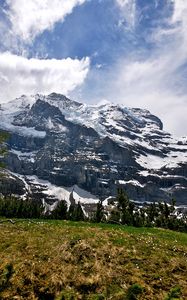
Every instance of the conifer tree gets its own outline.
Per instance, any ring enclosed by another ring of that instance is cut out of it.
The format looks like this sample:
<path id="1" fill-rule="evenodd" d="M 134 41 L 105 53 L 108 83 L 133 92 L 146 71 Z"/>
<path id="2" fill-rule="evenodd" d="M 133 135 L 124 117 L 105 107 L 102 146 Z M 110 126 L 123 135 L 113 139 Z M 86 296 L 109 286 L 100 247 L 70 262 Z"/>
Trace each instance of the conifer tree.
<path id="1" fill-rule="evenodd" d="M 158 216 L 158 209 L 156 203 L 155 205 L 155 201 L 154 203 L 150 203 L 146 209 L 146 216 L 147 214 L 146 222 L 146 226 L 153 226 L 154 222 L 156 222 L 156 220 Z"/>
<path id="2" fill-rule="evenodd" d="M 69 208 L 68 215 L 68 219 L 72 221 L 76 220 L 75 219 L 75 204 L 72 204 L 72 202 Z"/>
<path id="3" fill-rule="evenodd" d="M 120 225 L 120 211 L 118 209 L 114 209 L 110 212 L 109 221 L 111 223 L 119 223 Z"/>
<path id="4" fill-rule="evenodd" d="M 84 221 L 84 213 L 81 205 L 79 201 L 76 207 L 75 216 L 75 221 Z"/>
<path id="5" fill-rule="evenodd" d="M 133 221 L 133 215 L 132 206 L 134 205 L 131 205 L 127 194 L 123 189 L 119 188 L 118 191 L 117 200 L 118 204 L 118 208 L 120 212 L 120 220 L 122 224 L 131 225 L 132 225 Z"/>
<path id="6" fill-rule="evenodd" d="M 67 205 L 65 200 L 58 202 L 57 206 L 56 207 L 53 211 L 52 214 L 52 218 L 59 219 L 59 220 L 61 219 L 62 220 L 67 219 Z"/>
<path id="7" fill-rule="evenodd" d="M 102 204 L 102 201 L 99 201 L 97 204 L 97 208 L 95 216 L 95 221 L 98 223 L 102 222 L 102 221 L 104 217 L 104 208 Z"/>

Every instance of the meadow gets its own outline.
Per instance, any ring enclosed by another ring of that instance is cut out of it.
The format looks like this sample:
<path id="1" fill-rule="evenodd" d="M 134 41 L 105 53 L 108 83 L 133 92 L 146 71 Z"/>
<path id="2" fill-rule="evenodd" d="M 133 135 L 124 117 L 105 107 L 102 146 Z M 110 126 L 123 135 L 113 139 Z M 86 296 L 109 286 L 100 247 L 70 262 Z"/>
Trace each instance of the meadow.
<path id="1" fill-rule="evenodd" d="M 17 299 L 64 300 L 83 299 L 98 300 L 107 299 L 118 300 L 125 299 L 129 300 L 144 299 L 164 300 L 179 299 L 187 299 L 187 234 L 158 228 L 139 228 L 106 224 L 98 224 L 83 222 L 35 220 L 16 220 L 14 224 L 2 218 L 0 225 L 0 299 Z"/>

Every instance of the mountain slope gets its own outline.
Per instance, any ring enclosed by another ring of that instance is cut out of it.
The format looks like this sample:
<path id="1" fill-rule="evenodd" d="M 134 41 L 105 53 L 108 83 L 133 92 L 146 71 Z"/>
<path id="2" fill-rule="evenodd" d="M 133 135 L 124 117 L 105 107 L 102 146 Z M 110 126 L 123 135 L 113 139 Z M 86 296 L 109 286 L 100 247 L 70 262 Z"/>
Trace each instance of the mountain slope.
<path id="1" fill-rule="evenodd" d="M 124 186 L 131 199 L 138 201 L 157 201 L 162 199 L 167 200 L 174 196 L 179 204 L 185 204 L 187 197 L 187 139 L 176 140 L 168 133 L 164 131 L 162 122 L 148 111 L 136 108 L 129 108 L 109 103 L 97 106 L 90 106 L 70 100 L 64 96 L 54 93 L 47 96 L 37 95 L 28 97 L 23 96 L 1 106 L 0 115 L 0 129 L 11 131 L 11 136 L 8 142 L 9 152 L 6 161 L 9 170 L 15 173 L 27 176 L 36 176 L 57 186 L 71 187 L 75 185 L 88 191 L 102 199 L 115 195 L 117 186 Z"/>

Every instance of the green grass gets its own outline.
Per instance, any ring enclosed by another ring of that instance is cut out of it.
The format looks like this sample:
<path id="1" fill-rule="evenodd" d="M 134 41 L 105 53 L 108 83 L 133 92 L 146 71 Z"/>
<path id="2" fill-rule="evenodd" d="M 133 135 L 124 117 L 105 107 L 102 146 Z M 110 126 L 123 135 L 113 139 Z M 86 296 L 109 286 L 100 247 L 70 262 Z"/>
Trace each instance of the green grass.
<path id="1" fill-rule="evenodd" d="M 157 300 L 173 299 L 172 295 L 178 295 L 178 299 L 187 299 L 187 234 L 167 230 L 152 228 L 138 228 L 106 224 L 97 224 L 82 222 L 59 221 L 53 220 L 48 221 L 34 220 L 30 222 L 26 220 L 17 220 L 16 224 L 6 223 L 0 223 L 0 299 L 48 299 L 53 300 L 72 299 L 113 299 L 152 299 Z M 181 291 L 174 293 L 176 289 Z"/>

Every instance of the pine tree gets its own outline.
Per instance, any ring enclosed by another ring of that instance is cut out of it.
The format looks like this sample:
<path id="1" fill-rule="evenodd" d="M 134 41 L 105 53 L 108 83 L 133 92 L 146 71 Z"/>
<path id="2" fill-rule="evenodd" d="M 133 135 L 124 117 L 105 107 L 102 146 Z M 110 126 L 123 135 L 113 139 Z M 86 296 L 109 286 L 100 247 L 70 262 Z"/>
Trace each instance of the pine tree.
<path id="1" fill-rule="evenodd" d="M 132 203 L 130 203 L 127 193 L 122 189 L 118 189 L 117 201 L 118 203 L 118 208 L 120 212 L 120 220 L 122 224 L 131 225 L 133 224 L 133 208 L 134 208 Z"/>
<path id="2" fill-rule="evenodd" d="M 171 213 L 173 213 L 175 209 L 176 204 L 176 200 L 173 198 L 172 197 L 170 204 L 171 205 L 170 208 Z"/>
<path id="3" fill-rule="evenodd" d="M 69 208 L 68 215 L 68 219 L 72 221 L 75 221 L 75 216 L 76 218 L 75 213 L 75 204 L 72 204 L 72 202 Z"/>
<path id="4" fill-rule="evenodd" d="M 78 204 L 71 204 L 69 208 L 68 215 L 68 219 L 74 221 L 84 221 L 85 217 L 82 207 L 79 201 Z"/>
<path id="5" fill-rule="evenodd" d="M 67 206 L 66 201 L 62 201 L 58 202 L 58 203 L 56 207 L 53 211 L 52 214 L 52 218 L 59 219 L 59 220 L 61 219 L 62 220 L 67 219 Z"/>
<path id="6" fill-rule="evenodd" d="M 120 221 L 120 213 L 119 209 L 113 209 L 110 213 L 110 215 L 108 221 L 111 223 L 117 223 L 121 224 Z"/>
<path id="7" fill-rule="evenodd" d="M 154 222 L 156 222 L 158 215 L 158 209 L 156 203 L 155 205 L 155 201 L 154 203 L 150 203 L 146 209 L 147 218 L 146 219 L 147 223 L 146 221 L 146 226 L 153 226 Z"/>
<path id="8" fill-rule="evenodd" d="M 99 201 L 97 204 L 97 208 L 95 216 L 95 221 L 98 223 L 102 222 L 102 221 L 104 217 L 104 208 L 102 204 L 102 201 Z"/>
<path id="9" fill-rule="evenodd" d="M 84 221 L 84 217 L 85 218 L 83 210 L 81 205 L 79 201 L 76 207 L 75 216 L 75 221 Z"/>

